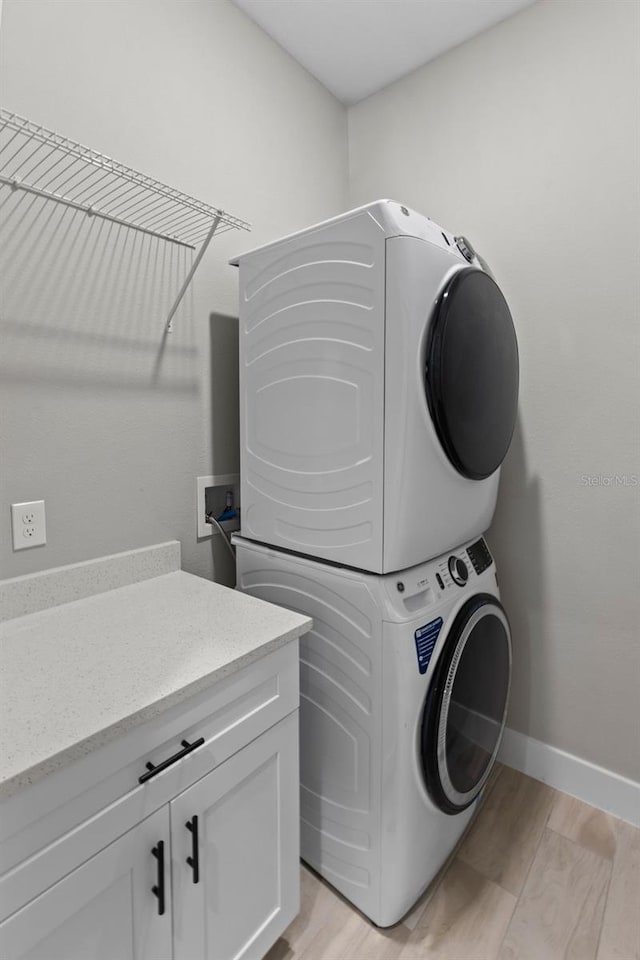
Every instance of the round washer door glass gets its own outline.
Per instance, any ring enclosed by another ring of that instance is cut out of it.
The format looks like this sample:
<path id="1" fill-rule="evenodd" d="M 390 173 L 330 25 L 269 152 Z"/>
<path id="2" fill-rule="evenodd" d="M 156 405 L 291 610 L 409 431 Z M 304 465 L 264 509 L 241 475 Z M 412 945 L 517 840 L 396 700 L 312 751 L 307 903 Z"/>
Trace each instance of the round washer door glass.
<path id="1" fill-rule="evenodd" d="M 432 798 L 441 809 L 448 813 L 457 813 L 469 806 L 480 792 L 489 774 L 497 753 L 505 723 L 511 673 L 511 643 L 509 625 L 503 608 L 495 598 L 483 595 L 472 599 L 466 603 L 456 618 L 436 667 L 425 705 L 422 730 L 422 760 L 426 786 Z"/>
<path id="2" fill-rule="evenodd" d="M 479 481 L 490 476 L 501 464 L 509 448 L 516 420 L 519 377 L 518 347 L 512 318 L 506 301 L 495 281 L 480 269 L 468 268 L 456 272 L 438 299 L 430 328 L 425 361 L 426 392 L 429 409 L 440 441 L 451 463 L 465 477 Z"/>

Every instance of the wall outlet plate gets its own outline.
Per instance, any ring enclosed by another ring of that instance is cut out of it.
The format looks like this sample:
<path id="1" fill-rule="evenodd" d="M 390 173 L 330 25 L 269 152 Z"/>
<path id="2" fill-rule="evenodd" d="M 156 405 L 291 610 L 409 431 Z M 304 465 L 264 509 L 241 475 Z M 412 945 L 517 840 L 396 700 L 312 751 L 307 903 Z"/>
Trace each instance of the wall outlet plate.
<path id="1" fill-rule="evenodd" d="M 46 544 L 45 500 L 35 501 L 11 504 L 13 547 L 14 551 L 25 549 Z"/>
<path id="2" fill-rule="evenodd" d="M 214 515 L 224 512 L 226 491 L 231 491 L 233 495 L 234 508 L 238 511 L 238 517 L 228 521 L 224 521 L 220 524 L 226 532 L 233 532 L 240 528 L 239 514 L 240 504 L 239 500 L 240 492 L 240 475 L 236 473 L 204 477 L 197 477 L 196 485 L 197 535 L 198 539 L 211 537 L 220 533 L 214 525 L 206 522 L 207 509 L 214 509 Z"/>

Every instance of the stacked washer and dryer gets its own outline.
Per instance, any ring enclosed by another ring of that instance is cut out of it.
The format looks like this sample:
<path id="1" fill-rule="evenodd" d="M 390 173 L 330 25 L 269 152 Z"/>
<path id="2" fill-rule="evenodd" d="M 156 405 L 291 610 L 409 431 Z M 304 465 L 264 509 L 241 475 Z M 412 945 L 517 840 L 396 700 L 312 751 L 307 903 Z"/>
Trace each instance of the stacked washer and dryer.
<path id="1" fill-rule="evenodd" d="M 494 514 L 500 469 L 515 427 L 518 386 L 518 346 L 508 305 L 485 264 L 468 243 L 400 204 L 381 200 L 245 254 L 236 261 L 240 269 L 241 536 L 235 537 L 239 589 L 313 617 L 314 628 L 300 641 L 300 708 L 301 852 L 304 860 L 380 927 L 402 919 L 450 855 L 469 822 L 496 757 L 505 721 L 511 674 L 511 642 L 508 620 L 500 603 L 493 559 L 482 536 Z"/>

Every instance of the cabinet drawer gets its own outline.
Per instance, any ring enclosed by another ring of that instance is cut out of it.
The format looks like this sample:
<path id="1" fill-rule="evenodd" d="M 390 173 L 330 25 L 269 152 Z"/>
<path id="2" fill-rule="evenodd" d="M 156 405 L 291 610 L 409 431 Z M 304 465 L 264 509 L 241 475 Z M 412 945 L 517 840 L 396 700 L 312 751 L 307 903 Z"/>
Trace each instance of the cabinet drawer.
<path id="1" fill-rule="evenodd" d="M 76 836 L 72 846 L 85 859 L 192 784 L 298 707 L 298 643 L 293 641 L 184 701 L 64 769 L 50 775 L 4 803 L 0 809 L 0 916 L 7 916 L 48 885 L 53 867 L 49 848 L 62 835 Z M 146 763 L 158 765 L 181 750 L 182 740 L 192 743 L 202 737 L 203 744 L 141 785 L 138 779 L 147 772 Z M 93 843 L 87 843 L 77 835 L 93 817 Z M 70 856 L 65 862 L 67 872 L 75 866 Z"/>

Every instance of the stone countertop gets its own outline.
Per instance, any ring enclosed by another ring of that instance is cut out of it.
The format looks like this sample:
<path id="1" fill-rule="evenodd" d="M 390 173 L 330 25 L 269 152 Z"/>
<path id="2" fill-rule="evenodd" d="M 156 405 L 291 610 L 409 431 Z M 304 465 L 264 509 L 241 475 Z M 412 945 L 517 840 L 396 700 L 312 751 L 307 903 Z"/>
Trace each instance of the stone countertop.
<path id="1" fill-rule="evenodd" d="M 178 570 L 9 620 L 0 625 L 0 800 L 62 767 L 308 631 L 311 619 Z"/>

